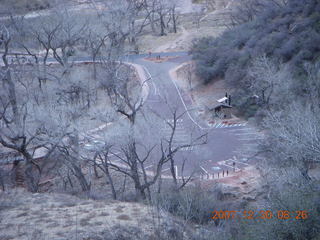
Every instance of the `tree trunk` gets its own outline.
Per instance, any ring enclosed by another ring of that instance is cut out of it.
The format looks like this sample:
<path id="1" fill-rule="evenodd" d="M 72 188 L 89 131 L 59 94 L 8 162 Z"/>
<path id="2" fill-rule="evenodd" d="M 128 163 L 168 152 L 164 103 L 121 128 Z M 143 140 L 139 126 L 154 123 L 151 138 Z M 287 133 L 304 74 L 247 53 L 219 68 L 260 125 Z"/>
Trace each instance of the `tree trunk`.
<path id="1" fill-rule="evenodd" d="M 107 182 L 109 182 L 111 187 L 112 192 L 112 196 L 115 201 L 117 198 L 117 194 L 115 189 L 113 180 L 109 171 L 109 168 L 106 162 L 105 167 L 105 171 L 107 179 Z"/>
<path id="2" fill-rule="evenodd" d="M 160 174 L 158 183 L 158 187 L 157 192 L 159 195 L 161 193 L 162 185 L 162 176 L 160 172 Z"/>
<path id="3" fill-rule="evenodd" d="M 134 144 L 134 140 L 130 140 L 133 142 L 129 143 L 129 155 L 131 159 L 128 160 L 131 162 L 131 175 L 134 182 L 136 194 L 137 199 L 146 199 L 145 189 L 142 186 L 139 175 L 138 164 L 138 158 L 136 155 L 137 152 L 135 142 Z M 131 124 L 131 136 L 134 136 L 134 129 L 133 131 L 134 119 L 136 118 L 133 118 Z"/>
<path id="4" fill-rule="evenodd" d="M 160 14 L 160 25 L 161 31 L 160 35 L 163 36 L 165 35 L 165 26 L 163 16 L 164 15 Z"/>
<path id="5" fill-rule="evenodd" d="M 2 188 L 3 191 L 5 191 L 4 176 L 4 175 L 0 169 L 0 184 Z"/>
<path id="6" fill-rule="evenodd" d="M 149 19 L 151 28 L 153 33 L 156 34 L 156 30 L 154 22 L 154 14 L 150 14 L 150 15 Z"/>
<path id="7" fill-rule="evenodd" d="M 68 181 L 70 185 L 70 186 L 73 190 L 74 187 L 70 176 L 69 169 L 68 170 L 68 174 L 67 175 Z"/>
<path id="8" fill-rule="evenodd" d="M 83 173 L 81 165 L 78 161 L 79 161 L 79 135 L 77 130 L 75 129 L 74 128 L 75 134 L 71 137 L 71 141 L 72 147 L 74 151 L 74 156 L 70 156 L 71 158 L 70 160 L 73 173 L 77 179 L 81 187 L 84 192 L 89 192 L 91 187 L 91 184 L 89 184 Z"/>
<path id="9" fill-rule="evenodd" d="M 176 20 L 177 20 L 175 12 L 175 8 L 173 8 L 172 11 L 173 26 L 174 33 L 177 33 L 177 24 Z"/>
<path id="10" fill-rule="evenodd" d="M 13 166 L 12 173 L 13 173 L 12 177 L 12 181 L 14 182 L 15 187 L 25 187 L 25 177 L 23 167 L 24 164 L 23 163 L 18 161 L 14 161 Z"/>
<path id="11" fill-rule="evenodd" d="M 174 186 L 177 186 L 177 181 L 175 169 L 174 162 L 172 157 L 170 157 L 170 169 L 173 179 Z"/>
<path id="12" fill-rule="evenodd" d="M 101 178 L 100 177 L 98 173 L 97 164 L 94 160 L 94 165 L 93 165 L 95 177 L 97 178 Z"/>
<path id="13" fill-rule="evenodd" d="M 146 199 L 146 195 L 144 190 L 141 186 L 141 185 L 135 183 L 135 187 L 136 195 L 137 200 L 144 200 Z"/>
<path id="14" fill-rule="evenodd" d="M 25 175 L 25 179 L 26 185 L 29 191 L 33 192 L 37 192 L 39 188 L 40 177 L 40 173 L 37 169 L 33 167 L 33 163 L 30 161 L 28 159 L 25 165 L 25 172 L 24 170 Z"/>

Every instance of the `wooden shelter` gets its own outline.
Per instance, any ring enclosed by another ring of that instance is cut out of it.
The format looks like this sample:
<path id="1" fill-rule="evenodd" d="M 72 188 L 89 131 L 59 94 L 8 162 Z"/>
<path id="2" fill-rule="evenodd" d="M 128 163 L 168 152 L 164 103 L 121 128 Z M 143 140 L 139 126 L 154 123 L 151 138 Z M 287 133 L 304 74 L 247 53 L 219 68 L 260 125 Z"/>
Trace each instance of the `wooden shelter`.
<path id="1" fill-rule="evenodd" d="M 232 117 L 231 112 L 232 108 L 233 107 L 225 103 L 216 102 L 216 104 L 215 104 L 211 107 L 210 111 L 213 112 L 214 116 L 214 117 L 218 117 L 224 119 L 228 119 Z"/>

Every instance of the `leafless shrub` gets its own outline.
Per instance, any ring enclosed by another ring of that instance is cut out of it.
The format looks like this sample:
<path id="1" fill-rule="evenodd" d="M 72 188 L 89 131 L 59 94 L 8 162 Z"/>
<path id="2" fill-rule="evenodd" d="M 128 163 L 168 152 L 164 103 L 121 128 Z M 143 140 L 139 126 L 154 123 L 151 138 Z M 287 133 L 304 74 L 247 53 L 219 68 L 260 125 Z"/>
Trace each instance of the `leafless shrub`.
<path id="1" fill-rule="evenodd" d="M 154 203 L 158 208 L 171 213 L 178 216 L 182 217 L 186 222 L 193 222 L 201 224 L 206 223 L 210 221 L 211 212 L 215 209 L 216 204 L 216 200 L 214 195 L 198 187 L 188 187 L 184 189 L 179 191 L 171 189 L 164 190 L 154 201 Z"/>

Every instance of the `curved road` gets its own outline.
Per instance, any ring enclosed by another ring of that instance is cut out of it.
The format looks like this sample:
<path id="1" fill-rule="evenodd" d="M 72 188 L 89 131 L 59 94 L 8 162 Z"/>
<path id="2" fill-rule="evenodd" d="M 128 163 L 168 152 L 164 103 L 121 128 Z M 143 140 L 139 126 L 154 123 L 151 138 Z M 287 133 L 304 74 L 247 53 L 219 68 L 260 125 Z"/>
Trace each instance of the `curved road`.
<path id="1" fill-rule="evenodd" d="M 149 81 L 150 92 L 145 104 L 167 120 L 171 121 L 172 115 L 168 107 L 169 104 L 173 108 L 178 107 L 181 113 L 186 109 L 189 113 L 184 115 L 178 122 L 176 144 L 186 144 L 190 133 L 195 134 L 196 137 L 206 132 L 208 133 L 208 140 L 207 144 L 186 149 L 177 153 L 176 157 L 177 161 L 178 174 L 180 177 L 182 163 L 183 159 L 187 159 L 184 170 L 184 175 L 189 175 L 196 170 L 206 178 L 217 177 L 218 171 L 221 177 L 223 171 L 233 172 L 233 163 L 234 161 L 236 170 L 238 170 L 248 165 L 246 157 L 243 153 L 247 152 L 248 148 L 252 148 L 259 137 L 254 129 L 245 125 L 237 126 L 218 126 L 211 128 L 197 117 L 196 111 L 192 109 L 191 103 L 186 95 L 178 88 L 169 74 L 170 70 L 191 59 L 186 52 L 175 52 L 173 53 L 153 53 L 152 57 L 160 56 L 162 57 L 166 56 L 175 57 L 170 60 L 161 63 L 157 63 L 146 60 L 147 54 L 137 55 L 130 55 L 125 60 L 132 63 L 138 64 L 144 67 L 148 75 L 152 77 L 152 82 Z M 169 130 L 163 128 L 164 135 Z M 167 98 L 167 104 L 162 100 Z"/>
<path id="2" fill-rule="evenodd" d="M 221 176 L 223 171 L 231 173 L 234 169 L 232 164 L 235 163 L 235 169 L 238 170 L 248 165 L 245 154 L 250 148 L 254 148 L 256 141 L 260 138 L 255 129 L 244 124 L 236 126 L 218 125 L 211 128 L 197 117 L 196 110 L 192 110 L 192 106 L 191 102 L 188 98 L 177 86 L 169 74 L 170 70 L 191 59 L 186 52 L 172 52 L 170 53 L 153 53 L 151 57 L 162 56 L 160 57 L 169 56 L 173 58 L 161 63 L 157 63 L 146 60 L 147 54 L 134 55 L 130 55 L 123 57 L 123 61 L 140 65 L 145 69 L 147 77 L 149 74 L 152 79 L 148 82 L 150 91 L 144 105 L 146 105 L 161 116 L 167 121 L 171 121 L 173 116 L 169 109 L 168 105 L 173 108 L 177 108 L 180 113 L 186 111 L 186 112 L 178 122 L 174 143 L 178 145 L 184 145 L 190 143 L 190 135 L 199 136 L 208 132 L 207 144 L 199 146 L 190 147 L 179 152 L 175 156 L 177 165 L 178 177 L 181 177 L 182 163 L 185 159 L 184 176 L 188 176 L 194 172 L 209 179 L 216 178 L 219 171 Z M 88 57 L 79 57 L 75 61 L 88 62 L 93 61 Z M 163 175 L 169 175 L 168 166 L 164 166 Z M 169 136 L 169 129 L 164 128 L 160 130 Z M 152 169 L 153 165 L 150 162 L 148 168 Z M 54 62 L 53 58 L 47 62 Z M 167 100 L 166 104 L 163 99 Z"/>

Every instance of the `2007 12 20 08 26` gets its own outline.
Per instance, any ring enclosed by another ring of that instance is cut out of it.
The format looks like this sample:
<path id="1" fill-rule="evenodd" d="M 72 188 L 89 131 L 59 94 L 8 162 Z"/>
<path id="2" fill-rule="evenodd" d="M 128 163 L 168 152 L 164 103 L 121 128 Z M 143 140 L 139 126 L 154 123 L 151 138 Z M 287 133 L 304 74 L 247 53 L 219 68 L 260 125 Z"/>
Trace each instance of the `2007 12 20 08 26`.
<path id="1" fill-rule="evenodd" d="M 308 212 L 303 210 L 293 211 L 283 210 L 279 210 L 275 212 L 273 212 L 269 210 L 263 210 L 255 211 L 251 210 L 247 211 L 238 211 L 218 210 L 214 210 L 216 211 L 212 211 L 213 216 L 210 218 L 214 220 L 221 219 L 225 219 L 223 220 L 239 218 L 244 219 L 269 219 L 276 218 L 282 220 L 293 219 L 300 220 L 304 220 L 308 218 Z"/>

